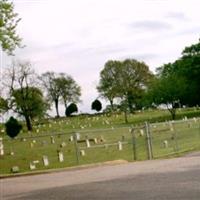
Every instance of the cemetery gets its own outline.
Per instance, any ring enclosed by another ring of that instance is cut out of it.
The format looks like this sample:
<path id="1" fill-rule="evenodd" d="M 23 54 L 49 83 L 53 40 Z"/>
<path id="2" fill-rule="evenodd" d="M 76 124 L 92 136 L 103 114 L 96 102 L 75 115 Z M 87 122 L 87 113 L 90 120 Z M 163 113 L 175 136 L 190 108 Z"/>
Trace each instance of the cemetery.
<path id="1" fill-rule="evenodd" d="M 71 118 L 51 119 L 41 122 L 35 122 L 33 132 L 29 132 L 22 130 L 18 136 L 13 139 L 9 138 L 6 134 L 3 126 L 0 127 L 1 131 L 0 140 L 0 174 L 3 175 L 59 168 L 63 168 L 85 164 L 96 163 L 120 159 L 130 161 L 163 158 L 165 157 L 178 156 L 185 152 L 200 149 L 200 119 L 197 117 L 188 118 L 184 116 L 180 115 L 180 120 L 174 121 L 166 120 L 158 123 L 159 114 L 153 111 L 151 115 L 146 115 L 153 117 L 150 119 L 145 118 L 146 113 L 133 114 L 130 123 L 126 124 L 122 123 L 123 116 L 119 114 L 113 114 L 113 116 L 106 115 L 88 116 L 79 116 Z M 165 116 L 165 112 L 159 115 Z M 147 123 L 143 122 L 150 121 Z M 154 121 L 154 123 L 149 123 Z"/>

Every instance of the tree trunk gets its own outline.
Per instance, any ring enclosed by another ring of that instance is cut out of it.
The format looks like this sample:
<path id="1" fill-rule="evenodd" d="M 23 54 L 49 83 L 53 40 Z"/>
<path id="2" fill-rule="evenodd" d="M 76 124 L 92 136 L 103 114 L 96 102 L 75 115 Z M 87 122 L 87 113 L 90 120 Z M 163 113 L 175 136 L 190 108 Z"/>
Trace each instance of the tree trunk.
<path id="1" fill-rule="evenodd" d="M 32 126 L 31 122 L 30 117 L 26 115 L 25 117 L 26 123 L 26 124 L 28 131 L 32 131 Z"/>
<path id="2" fill-rule="evenodd" d="M 108 100 L 110 101 L 111 108 L 111 112 L 113 112 L 113 100 L 112 99 Z"/>
<path id="3" fill-rule="evenodd" d="M 172 120 L 175 120 L 176 116 L 176 109 L 174 108 L 170 109 L 167 110 L 169 110 L 172 117 Z"/>
<path id="4" fill-rule="evenodd" d="M 58 103 L 58 99 L 55 99 L 54 103 L 55 102 L 56 113 L 56 117 L 59 118 L 61 116 L 59 116 Z"/>

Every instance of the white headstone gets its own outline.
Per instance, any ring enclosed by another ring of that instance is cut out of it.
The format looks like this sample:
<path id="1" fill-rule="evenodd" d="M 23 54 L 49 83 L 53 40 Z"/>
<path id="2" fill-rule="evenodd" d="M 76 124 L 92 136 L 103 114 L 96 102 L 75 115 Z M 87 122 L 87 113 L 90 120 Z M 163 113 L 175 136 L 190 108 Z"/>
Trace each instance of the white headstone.
<path id="1" fill-rule="evenodd" d="M 90 147 L 90 143 L 88 139 L 86 139 L 86 145 L 88 149 Z"/>
<path id="2" fill-rule="evenodd" d="M 85 151 L 84 150 L 80 150 L 80 154 L 81 156 L 85 156 Z"/>
<path id="3" fill-rule="evenodd" d="M 123 148 L 122 145 L 122 142 L 120 140 L 118 143 L 118 148 L 120 152 Z"/>
<path id="4" fill-rule="evenodd" d="M 32 170 L 36 169 L 36 167 L 34 163 L 30 162 L 30 166 L 29 164 L 30 168 L 30 170 Z"/>
<path id="5" fill-rule="evenodd" d="M 66 145 L 65 141 L 64 143 L 63 141 L 60 145 L 60 147 L 65 147 Z"/>
<path id="6" fill-rule="evenodd" d="M 69 140 L 71 143 L 74 139 L 72 135 L 71 135 Z"/>
<path id="7" fill-rule="evenodd" d="M 11 169 L 12 172 L 15 173 L 19 172 L 19 167 L 17 166 L 13 166 Z"/>
<path id="8" fill-rule="evenodd" d="M 43 156 L 43 160 L 44 166 L 48 166 L 49 164 L 48 157 L 47 156 Z"/>
<path id="9" fill-rule="evenodd" d="M 97 144 L 98 143 L 97 138 L 94 138 L 94 143 Z"/>
<path id="10" fill-rule="evenodd" d="M 63 162 L 64 161 L 64 157 L 63 152 L 58 152 L 58 154 L 59 162 Z"/>
<path id="11" fill-rule="evenodd" d="M 0 138 L 0 155 L 3 156 L 4 155 L 4 151 L 3 138 Z"/>
<path id="12" fill-rule="evenodd" d="M 80 140 L 80 133 L 76 133 L 76 139 L 79 140 Z"/>
<path id="13" fill-rule="evenodd" d="M 140 129 L 140 136 L 144 136 L 144 130 L 142 129 Z"/>
<path id="14" fill-rule="evenodd" d="M 169 141 L 165 140 L 163 142 L 164 147 L 167 148 L 168 148 L 168 142 Z"/>

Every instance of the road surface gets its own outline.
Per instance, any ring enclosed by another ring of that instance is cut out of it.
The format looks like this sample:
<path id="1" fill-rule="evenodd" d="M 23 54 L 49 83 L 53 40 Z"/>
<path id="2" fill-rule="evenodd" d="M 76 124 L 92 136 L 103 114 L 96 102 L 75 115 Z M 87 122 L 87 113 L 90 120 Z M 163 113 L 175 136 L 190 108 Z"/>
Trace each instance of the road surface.
<path id="1" fill-rule="evenodd" d="M 3 179 L 1 179 L 1 189 L 0 194 L 1 200 L 69 200 L 77 200 L 81 199 L 86 200 L 101 200 L 105 199 L 112 200 L 174 200 L 200 200 L 200 153 L 196 153 L 184 157 L 162 160 L 145 161 L 116 165 L 104 166 L 100 166 L 93 168 L 65 171 L 48 174 Z"/>

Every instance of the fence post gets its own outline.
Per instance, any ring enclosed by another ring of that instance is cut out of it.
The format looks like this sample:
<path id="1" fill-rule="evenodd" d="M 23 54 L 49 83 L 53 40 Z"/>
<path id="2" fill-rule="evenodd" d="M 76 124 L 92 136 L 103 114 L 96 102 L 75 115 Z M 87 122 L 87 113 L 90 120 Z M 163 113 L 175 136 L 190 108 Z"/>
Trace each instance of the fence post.
<path id="1" fill-rule="evenodd" d="M 133 153 L 133 160 L 137 160 L 137 154 L 136 150 L 137 152 L 136 145 L 136 138 L 134 128 L 131 129 L 132 138 L 132 142 L 133 148 L 132 147 Z"/>
<path id="2" fill-rule="evenodd" d="M 150 126 L 149 122 L 148 124 L 147 122 L 148 127 L 149 139 L 150 147 L 151 155 L 151 159 L 153 159 L 154 155 L 153 154 L 153 150 L 152 137 Z"/>
<path id="3" fill-rule="evenodd" d="M 77 165 L 79 165 L 79 151 L 77 141 L 77 136 L 75 132 L 73 136 L 74 138 L 74 145 L 76 153 L 76 157 Z"/>
<path id="4" fill-rule="evenodd" d="M 148 159 L 151 160 L 152 158 L 152 154 L 150 140 L 149 131 L 149 127 L 147 122 L 145 122 L 145 126 L 146 138 L 146 142 L 148 155 Z"/>

